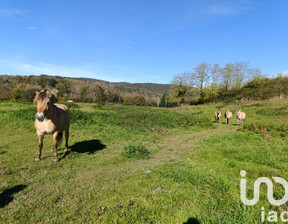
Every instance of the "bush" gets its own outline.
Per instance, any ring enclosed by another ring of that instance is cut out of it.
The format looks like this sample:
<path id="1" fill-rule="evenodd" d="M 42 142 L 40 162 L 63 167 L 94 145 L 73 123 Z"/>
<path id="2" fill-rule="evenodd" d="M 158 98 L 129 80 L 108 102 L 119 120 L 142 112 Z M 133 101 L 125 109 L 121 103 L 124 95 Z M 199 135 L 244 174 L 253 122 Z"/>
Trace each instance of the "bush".
<path id="1" fill-rule="evenodd" d="M 124 99 L 124 100 L 123 104 L 125 105 L 129 105 L 144 106 L 146 105 L 146 101 L 144 96 L 142 95 L 138 96 L 126 96 Z"/>
<path id="2" fill-rule="evenodd" d="M 145 159 L 147 159 L 151 158 L 151 154 L 147 148 L 140 144 L 138 145 L 131 145 L 131 144 L 129 145 L 124 147 L 124 149 L 122 153 L 123 156 L 127 158 Z"/>
<path id="3" fill-rule="evenodd" d="M 85 124 L 89 124 L 93 120 L 94 114 L 95 113 L 84 112 L 79 110 L 75 110 L 73 109 L 71 110 L 70 111 L 71 123 Z"/>
<path id="4" fill-rule="evenodd" d="M 34 108 L 26 108 L 28 109 L 23 109 L 13 110 L 6 112 L 14 119 L 18 119 L 30 121 L 34 121 L 35 119 L 35 115 L 37 112 L 38 111 Z"/>
<path id="5" fill-rule="evenodd" d="M 284 121 L 278 120 L 278 122 L 266 121 L 257 121 L 243 124 L 243 131 L 250 131 L 259 134 L 264 134 L 264 135 L 268 134 L 275 137 L 281 136 L 279 137 L 287 137 L 288 129 L 288 125 L 284 119 Z"/>

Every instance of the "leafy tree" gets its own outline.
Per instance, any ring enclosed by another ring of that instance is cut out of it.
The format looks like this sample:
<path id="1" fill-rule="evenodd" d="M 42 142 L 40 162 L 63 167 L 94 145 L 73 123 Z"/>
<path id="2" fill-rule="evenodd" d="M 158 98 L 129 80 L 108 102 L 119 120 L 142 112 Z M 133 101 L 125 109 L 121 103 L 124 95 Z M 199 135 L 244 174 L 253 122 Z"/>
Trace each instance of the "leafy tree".
<path id="1" fill-rule="evenodd" d="M 21 100 L 20 99 L 22 96 L 22 91 L 18 88 L 14 88 L 13 91 L 13 99 L 17 100 Z"/>
<path id="2" fill-rule="evenodd" d="M 175 76 L 174 77 L 171 83 L 172 84 L 170 94 L 174 100 L 181 104 L 185 103 L 189 103 L 189 91 L 192 87 L 191 86 L 191 74 L 184 72 L 186 73 L 179 74 Z"/>
<path id="3" fill-rule="evenodd" d="M 216 101 L 219 96 L 219 92 L 216 90 L 214 90 L 210 88 L 203 88 L 202 92 L 203 94 L 203 102 L 216 102 Z"/>
<path id="4" fill-rule="evenodd" d="M 134 105 L 139 106 L 145 106 L 146 105 L 146 101 L 144 96 L 142 95 L 134 97 Z"/>
<path id="5" fill-rule="evenodd" d="M 123 99 L 119 94 L 115 93 L 108 92 L 106 95 L 106 98 L 109 103 L 116 103 L 114 104 L 119 103 L 123 103 Z"/>
<path id="6" fill-rule="evenodd" d="M 96 84 L 92 90 L 93 100 L 93 102 L 100 105 L 104 105 L 106 100 L 106 95 L 104 90 L 101 86 L 97 85 Z"/>
<path id="7" fill-rule="evenodd" d="M 146 105 L 146 101 L 144 96 L 142 95 L 138 95 L 140 96 L 126 96 L 124 99 L 124 100 L 123 104 L 125 105 L 129 105 L 144 106 Z"/>
<path id="8" fill-rule="evenodd" d="M 69 93 L 70 95 L 71 89 L 70 91 L 71 85 L 71 84 L 69 80 L 67 79 L 62 79 L 56 86 L 57 91 L 58 89 L 57 96 L 58 98 L 62 100 L 67 100 L 68 98 Z"/>
<path id="9" fill-rule="evenodd" d="M 89 87 L 87 86 L 85 87 L 83 87 L 80 94 L 80 101 L 83 102 L 89 102 L 88 93 Z M 91 99 L 91 103 L 93 100 L 94 99 Z"/>
<path id="10" fill-rule="evenodd" d="M 161 107 L 168 107 L 168 95 L 166 92 L 162 97 L 160 101 L 159 107 L 160 106 Z"/>
<path id="11" fill-rule="evenodd" d="M 133 96 L 127 96 L 125 97 L 124 98 L 124 102 L 123 103 L 124 105 L 128 105 L 132 106 L 133 104 Z"/>

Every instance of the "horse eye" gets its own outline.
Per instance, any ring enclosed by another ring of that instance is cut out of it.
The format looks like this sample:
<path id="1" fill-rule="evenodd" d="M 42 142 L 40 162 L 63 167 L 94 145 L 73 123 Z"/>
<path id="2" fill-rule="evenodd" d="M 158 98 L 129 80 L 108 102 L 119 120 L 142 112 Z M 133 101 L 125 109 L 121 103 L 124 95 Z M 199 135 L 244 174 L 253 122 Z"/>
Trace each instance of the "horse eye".
<path id="1" fill-rule="evenodd" d="M 47 105 L 51 104 L 49 103 L 51 102 L 47 102 Z"/>

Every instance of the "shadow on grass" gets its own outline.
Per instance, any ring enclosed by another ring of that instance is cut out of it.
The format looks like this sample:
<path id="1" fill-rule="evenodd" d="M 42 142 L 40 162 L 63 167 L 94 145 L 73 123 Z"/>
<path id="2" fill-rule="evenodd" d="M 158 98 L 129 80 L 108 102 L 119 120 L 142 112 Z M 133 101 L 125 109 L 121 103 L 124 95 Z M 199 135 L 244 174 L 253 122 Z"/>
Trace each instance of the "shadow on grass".
<path id="1" fill-rule="evenodd" d="M 84 141 L 78 142 L 71 146 L 70 148 L 72 152 L 83 153 L 93 154 L 94 153 L 98 151 L 102 150 L 106 148 L 106 145 L 101 143 L 101 141 L 97 140 L 86 140 L 88 141 Z"/>
<path id="2" fill-rule="evenodd" d="M 200 224 L 200 221 L 198 219 L 194 218 L 189 218 L 186 223 L 185 221 L 183 224 Z"/>
<path id="3" fill-rule="evenodd" d="M 0 208 L 2 208 L 6 206 L 14 200 L 13 194 L 14 196 L 14 194 L 19 192 L 27 187 L 27 185 L 17 185 L 11 188 L 5 189 L 0 195 Z"/>

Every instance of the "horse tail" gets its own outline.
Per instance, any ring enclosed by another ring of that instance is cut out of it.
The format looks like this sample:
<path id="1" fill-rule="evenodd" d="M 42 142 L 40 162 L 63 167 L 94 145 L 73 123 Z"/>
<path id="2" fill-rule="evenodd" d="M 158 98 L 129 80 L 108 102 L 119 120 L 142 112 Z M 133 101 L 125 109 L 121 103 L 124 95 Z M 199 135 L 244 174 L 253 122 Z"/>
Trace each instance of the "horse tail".
<path id="1" fill-rule="evenodd" d="M 59 132 L 56 139 L 57 141 L 57 145 L 60 146 L 62 142 L 63 138 L 63 132 Z"/>

